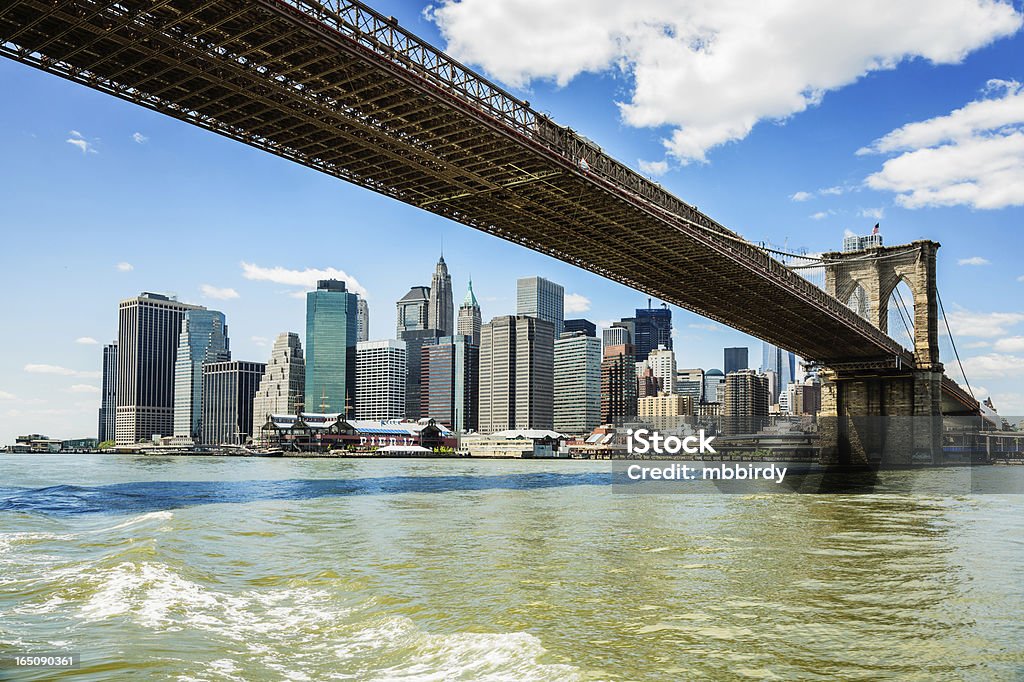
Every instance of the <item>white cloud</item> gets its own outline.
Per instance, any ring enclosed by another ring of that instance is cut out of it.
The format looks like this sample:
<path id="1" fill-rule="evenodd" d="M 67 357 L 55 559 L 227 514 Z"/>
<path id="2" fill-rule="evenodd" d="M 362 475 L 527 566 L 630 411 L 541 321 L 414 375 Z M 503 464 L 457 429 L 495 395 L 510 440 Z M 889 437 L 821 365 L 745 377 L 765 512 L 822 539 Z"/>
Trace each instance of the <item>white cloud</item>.
<path id="1" fill-rule="evenodd" d="M 1014 81 L 990 80 L 982 97 L 949 114 L 905 125 L 876 140 L 856 153 L 899 154 L 883 163 L 881 170 L 869 176 L 865 182 L 870 188 L 897 193 L 896 202 L 907 208 L 964 205 L 977 209 L 996 209 L 1024 204 L 1024 86 Z"/>
<path id="2" fill-rule="evenodd" d="M 687 325 L 688 328 L 693 329 L 697 329 L 707 331 L 711 331 L 715 332 L 723 330 L 723 327 L 719 325 L 714 323 L 709 322 L 707 323 L 691 323 Z"/>
<path id="3" fill-rule="evenodd" d="M 0 400 L 12 400 L 17 399 L 15 395 L 9 392 L 0 390 Z"/>
<path id="4" fill-rule="evenodd" d="M 818 190 L 818 193 L 823 196 L 835 196 L 842 195 L 845 191 L 844 187 L 836 186 L 831 186 L 833 187 L 823 188 Z"/>
<path id="5" fill-rule="evenodd" d="M 67 389 L 68 392 L 77 393 L 100 393 L 101 389 L 93 385 L 83 384 L 75 384 Z"/>
<path id="6" fill-rule="evenodd" d="M 853 3 L 836 0 L 795 0 L 784 3 L 751 3 L 744 0 L 441 0 L 426 13 L 438 26 L 447 43 L 447 51 L 463 62 L 478 64 L 498 79 L 520 88 L 537 79 L 550 79 L 563 86 L 581 73 L 617 69 L 631 79 L 628 101 L 618 104 L 625 123 L 639 127 L 671 126 L 672 131 L 664 143 L 668 152 L 682 162 L 705 160 L 708 149 L 746 137 L 760 120 L 782 120 L 820 102 L 826 92 L 846 86 L 873 71 L 895 68 L 901 61 L 921 57 L 933 63 L 957 63 L 974 50 L 1017 31 L 1022 21 L 1011 4 L 986 0 L 869 0 Z"/>
<path id="7" fill-rule="evenodd" d="M 789 197 L 792 201 L 799 202 L 803 202 L 813 198 L 813 194 L 809 193 L 805 191 L 797 191 Z"/>
<path id="8" fill-rule="evenodd" d="M 1024 336 L 1015 336 L 1000 339 L 995 342 L 994 347 L 996 351 L 1007 353 L 1024 352 Z"/>
<path id="9" fill-rule="evenodd" d="M 993 403 L 1001 415 L 1005 417 L 1015 417 L 1024 414 L 1024 393 L 1018 392 L 999 392 L 991 395 Z"/>
<path id="10" fill-rule="evenodd" d="M 134 270 L 134 266 L 127 262 L 119 262 L 116 266 L 117 270 L 124 272 L 129 272 Z"/>
<path id="11" fill-rule="evenodd" d="M 980 256 L 974 256 L 969 258 L 959 259 L 957 262 L 959 266 L 981 266 L 990 265 L 990 261 Z"/>
<path id="12" fill-rule="evenodd" d="M 268 346 L 269 341 L 266 337 L 256 336 L 251 336 L 250 341 L 255 345 L 261 347 Z"/>
<path id="13" fill-rule="evenodd" d="M 1024 313 L 978 313 L 965 310 L 956 310 L 947 314 L 946 319 L 954 336 L 988 338 L 1003 337 L 1007 335 L 1007 328 L 1024 322 Z"/>
<path id="14" fill-rule="evenodd" d="M 880 207 L 876 208 L 864 208 L 859 211 L 859 215 L 862 217 L 869 218 L 876 220 L 882 220 L 884 217 L 884 208 Z"/>
<path id="15" fill-rule="evenodd" d="M 564 313 L 581 313 L 589 311 L 591 306 L 591 301 L 583 295 L 575 293 L 564 294 Z"/>
<path id="16" fill-rule="evenodd" d="M 75 344 L 88 345 L 97 345 L 98 341 L 94 338 L 85 336 L 86 337 L 80 337 L 75 340 Z"/>
<path id="17" fill-rule="evenodd" d="M 820 211 L 808 216 L 814 220 L 821 220 L 827 217 L 832 214 L 832 211 Z"/>
<path id="18" fill-rule="evenodd" d="M 133 141 L 139 144 L 142 144 L 148 141 L 148 137 L 139 132 L 134 132 L 131 137 L 132 137 Z"/>
<path id="19" fill-rule="evenodd" d="M 356 279 L 345 272 L 334 268 L 296 270 L 291 270 L 278 266 L 270 268 L 263 267 L 253 264 L 242 262 L 243 276 L 247 279 L 261 281 L 267 281 L 285 285 L 306 287 L 311 290 L 315 288 L 318 280 L 335 279 L 344 281 L 349 290 L 362 296 L 368 298 L 367 291 Z"/>
<path id="20" fill-rule="evenodd" d="M 964 371 L 969 378 L 992 379 L 998 379 L 1024 377 L 1024 357 L 1007 354 L 992 353 L 968 358 L 963 359 Z"/>
<path id="21" fill-rule="evenodd" d="M 639 160 L 638 163 L 640 170 L 645 174 L 652 176 L 659 176 L 665 174 L 669 168 L 668 162 L 664 160 L 658 161 L 653 161 Z"/>
<path id="22" fill-rule="evenodd" d="M 975 341 L 963 344 L 962 343 L 962 347 L 966 349 L 973 349 L 988 348 L 992 346 L 992 343 L 988 341 Z"/>
<path id="23" fill-rule="evenodd" d="M 28 373 L 41 374 L 48 374 L 86 378 L 99 378 L 102 374 L 98 371 L 85 371 L 75 370 L 56 365 L 44 364 L 31 364 L 25 364 L 23 370 Z"/>
<path id="24" fill-rule="evenodd" d="M 88 141 L 76 130 L 69 131 L 70 137 L 64 141 L 77 148 L 84 154 L 91 153 L 95 154 L 98 153 L 93 144 Z"/>
<path id="25" fill-rule="evenodd" d="M 212 299 L 225 300 L 239 298 L 239 294 L 234 288 L 220 288 L 208 284 L 204 284 L 200 287 L 203 297 Z"/>
<path id="26" fill-rule="evenodd" d="M 1024 275 L 1017 277 L 1017 281 L 1020 282 L 1024 283 Z"/>

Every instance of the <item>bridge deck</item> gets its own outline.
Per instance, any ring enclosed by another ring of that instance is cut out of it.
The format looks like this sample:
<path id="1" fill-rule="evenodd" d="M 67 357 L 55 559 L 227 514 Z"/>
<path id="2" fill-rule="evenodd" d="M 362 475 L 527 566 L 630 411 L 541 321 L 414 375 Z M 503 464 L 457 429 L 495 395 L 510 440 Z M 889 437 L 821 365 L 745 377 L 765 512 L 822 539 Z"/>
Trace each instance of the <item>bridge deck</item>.
<path id="1" fill-rule="evenodd" d="M 912 355 L 845 306 L 719 224 L 601 152 L 594 144 L 555 123 L 358 2 L 338 2 L 331 9 L 312 0 L 120 0 L 7 0 L 0 3 L 0 51 L 7 56 L 243 142 L 584 268 L 820 362 L 894 360 L 913 365 Z"/>

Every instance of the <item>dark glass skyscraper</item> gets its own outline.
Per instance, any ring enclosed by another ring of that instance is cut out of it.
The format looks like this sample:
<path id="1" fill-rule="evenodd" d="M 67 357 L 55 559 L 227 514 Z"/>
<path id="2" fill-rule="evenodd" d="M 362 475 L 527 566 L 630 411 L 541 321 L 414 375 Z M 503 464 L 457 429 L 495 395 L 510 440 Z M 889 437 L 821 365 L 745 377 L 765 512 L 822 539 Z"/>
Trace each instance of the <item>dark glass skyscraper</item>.
<path id="1" fill-rule="evenodd" d="M 733 347 L 724 349 L 724 371 L 726 375 L 730 374 L 737 371 L 749 368 L 748 348 L 744 347 Z"/>
<path id="2" fill-rule="evenodd" d="M 355 394 L 355 373 L 356 347 L 358 335 L 358 295 L 347 291 L 344 281 L 334 280 L 323 280 L 318 283 L 317 290 L 307 293 L 305 411 L 310 412 L 346 413 L 349 408 L 354 408 Z"/>
<path id="3" fill-rule="evenodd" d="M 423 346 L 421 362 L 421 416 L 431 418 L 458 432 L 473 431 L 477 430 L 477 416 L 479 349 L 468 335 L 456 335 L 439 339 L 436 344 Z"/>
<path id="4" fill-rule="evenodd" d="M 564 332 L 581 332 L 585 335 L 591 337 L 596 337 L 596 324 L 586 319 L 568 319 L 564 321 Z"/>
<path id="5" fill-rule="evenodd" d="M 405 396 L 405 418 L 410 419 L 417 419 L 421 418 L 422 351 L 424 347 L 436 344 L 441 335 L 438 329 L 416 329 L 399 332 L 400 340 L 405 341 L 407 352 L 407 372 Z"/>
<path id="6" fill-rule="evenodd" d="M 108 344 L 103 347 L 102 383 L 101 394 L 101 406 L 99 410 L 98 427 L 98 439 L 100 443 L 110 440 L 114 440 L 115 436 L 117 351 L 117 344 Z"/>
<path id="7" fill-rule="evenodd" d="M 636 316 L 633 321 L 634 325 L 633 343 L 635 347 L 636 361 L 645 361 L 650 353 L 661 345 L 670 350 L 673 350 L 672 337 L 672 323 L 671 310 L 666 306 L 659 308 L 636 309 Z"/>

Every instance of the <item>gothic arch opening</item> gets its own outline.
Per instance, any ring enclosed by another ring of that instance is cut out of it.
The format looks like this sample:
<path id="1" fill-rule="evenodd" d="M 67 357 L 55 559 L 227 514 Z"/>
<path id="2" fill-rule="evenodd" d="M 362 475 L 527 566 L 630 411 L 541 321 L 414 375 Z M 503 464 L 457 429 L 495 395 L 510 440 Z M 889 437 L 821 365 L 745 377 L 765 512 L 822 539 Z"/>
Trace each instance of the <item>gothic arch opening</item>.
<path id="1" fill-rule="evenodd" d="M 914 295 L 909 285 L 905 279 L 901 278 L 889 296 L 887 317 L 888 325 L 888 334 L 906 348 L 913 351 L 915 347 L 914 340 L 915 308 Z"/>
<path id="2" fill-rule="evenodd" d="M 845 304 L 859 316 L 866 320 L 871 321 L 871 304 L 866 290 L 861 284 L 857 283 Z"/>

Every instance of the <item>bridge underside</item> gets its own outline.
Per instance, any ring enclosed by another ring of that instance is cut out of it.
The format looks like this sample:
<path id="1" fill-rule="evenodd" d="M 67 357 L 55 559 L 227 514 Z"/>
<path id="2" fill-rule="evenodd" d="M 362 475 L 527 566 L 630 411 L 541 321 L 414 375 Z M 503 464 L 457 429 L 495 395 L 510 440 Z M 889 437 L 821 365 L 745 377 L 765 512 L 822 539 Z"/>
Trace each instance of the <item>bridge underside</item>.
<path id="1" fill-rule="evenodd" d="M 836 300 L 729 230 L 603 153 L 595 144 L 562 127 L 359 2 L 336 1 L 330 8 L 313 0 L 5 0 L 0 2 L 0 54 L 212 131 L 565 261 L 775 344 L 825 366 L 871 362 L 883 367 L 914 367 L 914 356 Z"/>

